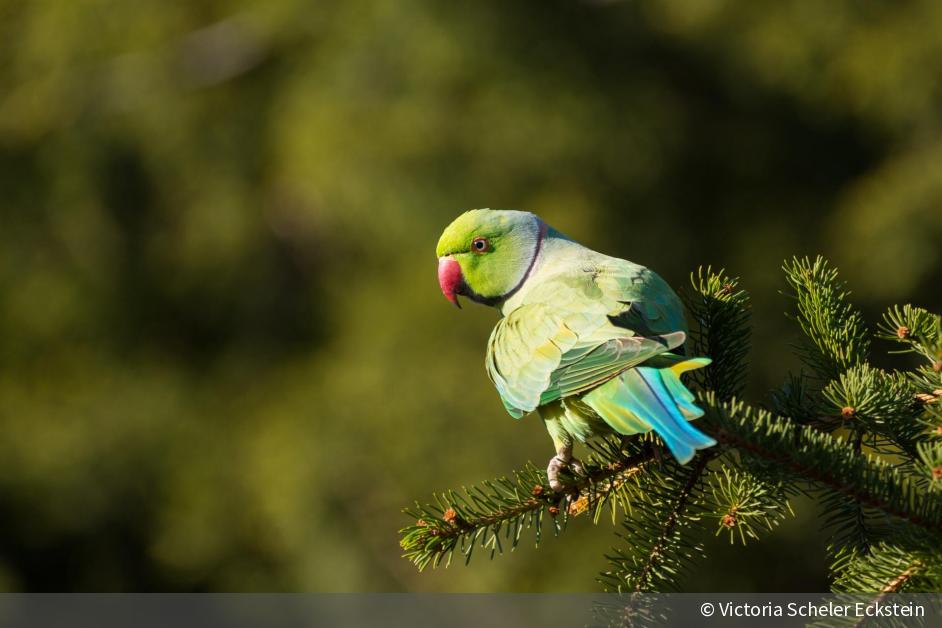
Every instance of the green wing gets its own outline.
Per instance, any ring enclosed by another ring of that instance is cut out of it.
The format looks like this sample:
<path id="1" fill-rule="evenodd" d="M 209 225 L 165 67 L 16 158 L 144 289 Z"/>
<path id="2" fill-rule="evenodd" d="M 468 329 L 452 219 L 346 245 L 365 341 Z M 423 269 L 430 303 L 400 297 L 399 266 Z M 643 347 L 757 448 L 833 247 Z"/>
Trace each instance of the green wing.
<path id="1" fill-rule="evenodd" d="M 488 373 L 510 414 L 517 418 L 546 403 L 594 388 L 624 371 L 683 343 L 686 334 L 680 332 L 650 337 L 635 336 L 612 325 L 606 316 L 596 318 L 580 313 L 565 313 L 540 303 L 519 307 L 497 324 L 489 342 L 486 363 Z"/>
<path id="2" fill-rule="evenodd" d="M 683 307 L 677 295 L 661 277 L 647 268 L 616 258 L 605 258 L 597 267 L 595 282 L 607 299 L 623 303 L 625 309 L 612 318 L 613 324 L 630 329 L 641 335 L 655 335 L 687 330 Z"/>
<path id="3" fill-rule="evenodd" d="M 678 298 L 657 275 L 638 265 L 606 257 L 603 262 L 576 278 L 555 282 L 542 291 L 544 297 L 516 309 L 499 321 L 489 340 L 486 361 L 487 371 L 509 413 L 516 419 L 544 404 L 597 387 L 622 372 L 684 343 L 686 327 Z"/>

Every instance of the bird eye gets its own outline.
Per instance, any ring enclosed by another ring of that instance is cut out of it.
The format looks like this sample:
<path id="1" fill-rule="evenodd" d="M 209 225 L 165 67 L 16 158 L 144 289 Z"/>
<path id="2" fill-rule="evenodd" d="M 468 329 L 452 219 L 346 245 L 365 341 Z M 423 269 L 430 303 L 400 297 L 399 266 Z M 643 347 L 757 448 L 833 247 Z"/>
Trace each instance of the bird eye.
<path id="1" fill-rule="evenodd" d="M 479 237 L 472 240 L 472 248 L 474 252 L 478 253 L 482 253 L 486 252 L 489 248 L 489 241 L 485 238 Z"/>

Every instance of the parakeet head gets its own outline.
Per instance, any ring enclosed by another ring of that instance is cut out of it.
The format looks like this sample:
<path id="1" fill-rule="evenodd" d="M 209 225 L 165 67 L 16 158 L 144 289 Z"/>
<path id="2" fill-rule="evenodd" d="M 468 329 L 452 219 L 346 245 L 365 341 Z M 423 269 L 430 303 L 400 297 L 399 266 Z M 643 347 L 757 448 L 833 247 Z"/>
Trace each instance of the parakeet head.
<path id="1" fill-rule="evenodd" d="M 480 303 L 496 305 L 516 291 L 526 278 L 535 261 L 546 230 L 545 224 L 533 213 L 508 210 L 477 209 L 466 212 L 453 221 L 444 231 L 437 245 L 439 284 L 446 298 L 460 307 L 456 296 L 460 294 Z"/>

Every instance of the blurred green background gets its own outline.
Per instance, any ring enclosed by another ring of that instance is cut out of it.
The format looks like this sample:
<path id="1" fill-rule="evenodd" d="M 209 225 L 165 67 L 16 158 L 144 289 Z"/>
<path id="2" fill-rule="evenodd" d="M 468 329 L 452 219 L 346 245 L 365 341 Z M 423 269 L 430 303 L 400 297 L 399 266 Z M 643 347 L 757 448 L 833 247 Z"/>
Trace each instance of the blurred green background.
<path id="1" fill-rule="evenodd" d="M 891 302 L 912 302 L 942 311 L 942 4 L 934 0 L 522 2 L 224 0 L 203 2 L 4 0 L 0 10 L 0 590 L 379 590 L 534 591 L 593 590 L 612 528 L 575 519 L 564 537 L 496 559 L 419 575 L 399 554 L 400 508 L 439 490 L 496 476 L 553 453 L 538 419 L 510 420 L 485 376 L 482 352 L 496 312 L 475 306 L 455 311 L 438 292 L 434 248 L 439 232 L 459 212 L 472 207 L 526 208 L 593 248 L 651 266 L 678 288 L 700 263 L 728 267 L 755 296 L 752 396 L 761 400 L 795 363 L 779 266 L 790 255 L 824 253 L 839 266 L 871 320 Z M 797 517 L 764 541 L 742 549 L 708 535 L 710 558 L 686 586 L 702 590 L 820 590 L 826 586 L 820 515 L 810 503 L 798 503 Z"/>

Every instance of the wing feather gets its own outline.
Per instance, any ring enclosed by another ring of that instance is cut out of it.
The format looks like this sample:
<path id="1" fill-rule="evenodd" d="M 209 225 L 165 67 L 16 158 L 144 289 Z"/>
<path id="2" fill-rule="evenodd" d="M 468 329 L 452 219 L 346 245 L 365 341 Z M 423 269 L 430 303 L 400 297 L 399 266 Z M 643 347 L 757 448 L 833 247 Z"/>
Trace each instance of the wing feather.
<path id="1" fill-rule="evenodd" d="M 581 274 L 575 275 L 568 271 L 543 283 L 531 292 L 529 302 L 518 307 L 498 322 L 489 340 L 486 361 L 487 371 L 509 413 L 518 418 L 544 404 L 593 389 L 629 369 L 683 344 L 687 333 L 682 307 L 673 291 L 658 275 L 641 266 L 622 260 L 595 254 L 590 263 L 580 264 Z"/>
<path id="2" fill-rule="evenodd" d="M 604 316 L 594 322 L 584 318 L 574 322 L 575 330 L 565 315 L 539 304 L 531 304 L 517 309 L 498 323 L 489 341 L 486 363 L 487 371 L 509 412 L 518 418 L 546 403 L 591 389 L 654 356 L 679 346 L 686 339 L 683 332 L 647 337 L 629 335 L 615 327 Z M 602 327 L 608 327 L 608 333 L 617 336 L 600 342 L 597 331 Z"/>

